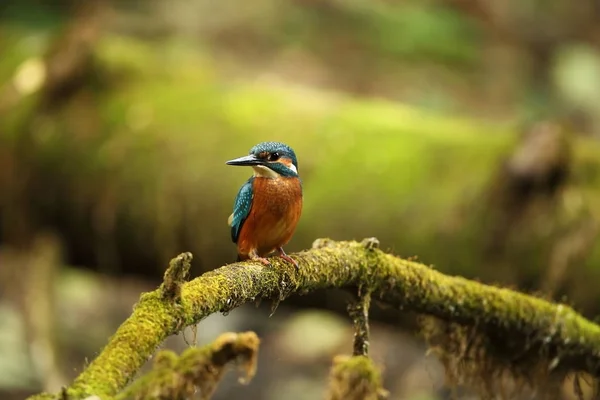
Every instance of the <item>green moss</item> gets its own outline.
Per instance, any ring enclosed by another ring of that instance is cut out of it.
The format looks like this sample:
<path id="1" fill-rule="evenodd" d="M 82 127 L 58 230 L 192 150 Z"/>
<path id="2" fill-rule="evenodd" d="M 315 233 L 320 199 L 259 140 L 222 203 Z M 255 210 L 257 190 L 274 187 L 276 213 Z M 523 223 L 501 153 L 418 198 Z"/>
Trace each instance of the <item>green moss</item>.
<path id="1" fill-rule="evenodd" d="M 179 302 L 181 294 L 181 286 L 189 279 L 189 271 L 191 267 L 192 255 L 191 253 L 184 253 L 171 261 L 169 267 L 165 272 L 161 288 L 164 298 L 174 302 Z"/>
<path id="2" fill-rule="evenodd" d="M 246 384 L 255 374 L 259 340 L 255 333 L 251 332 L 237 334 L 229 333 L 221 335 L 215 342 L 201 348 L 192 347 L 185 350 L 179 357 L 171 351 L 162 351 L 157 354 L 152 371 L 140 378 L 116 396 L 116 400 L 137 399 L 143 400 L 158 399 L 171 400 L 188 399 L 199 393 L 201 399 L 208 399 L 212 395 L 223 375 L 228 364 L 238 364 L 245 372 L 245 377 L 240 380 Z"/>
<path id="3" fill-rule="evenodd" d="M 534 338 L 525 344 L 507 337 L 503 332 L 498 332 L 475 325 L 464 325 L 429 317 L 421 319 L 422 331 L 429 345 L 429 353 L 435 355 L 445 367 L 446 381 L 452 388 L 460 386 L 474 390 L 484 398 L 495 398 L 510 399 L 520 396 L 526 395 L 544 398 L 553 398 L 557 392 L 563 390 L 566 380 L 574 377 L 574 394 L 581 399 L 588 398 L 580 395 L 579 383 L 579 373 L 564 365 L 564 361 L 572 356 L 565 352 L 544 348 L 543 343 L 551 338 Z M 587 375 L 586 383 L 599 393 L 600 381 Z"/>
<path id="4" fill-rule="evenodd" d="M 374 364 L 371 359 L 366 356 L 338 356 L 333 359 L 333 364 L 330 375 L 330 381 L 328 399 L 333 400 L 375 400 L 387 398 L 387 393 L 382 386 L 382 380 L 380 372 Z"/>
<path id="5" fill-rule="evenodd" d="M 67 394 L 75 399 L 83 398 L 88 395 L 97 395 L 101 397 L 108 397 L 113 396 L 126 385 L 145 362 L 154 352 L 157 346 L 169 335 L 185 325 L 181 321 L 179 306 L 163 300 L 161 290 L 143 294 L 140 301 L 135 307 L 132 315 L 116 332 L 96 359 L 91 363 L 87 367 L 68 389 Z"/>
<path id="6" fill-rule="evenodd" d="M 28 398 L 30 400 L 56 400 L 60 399 L 59 395 L 55 394 L 44 393 L 40 393 L 40 394 L 35 395 Z"/>

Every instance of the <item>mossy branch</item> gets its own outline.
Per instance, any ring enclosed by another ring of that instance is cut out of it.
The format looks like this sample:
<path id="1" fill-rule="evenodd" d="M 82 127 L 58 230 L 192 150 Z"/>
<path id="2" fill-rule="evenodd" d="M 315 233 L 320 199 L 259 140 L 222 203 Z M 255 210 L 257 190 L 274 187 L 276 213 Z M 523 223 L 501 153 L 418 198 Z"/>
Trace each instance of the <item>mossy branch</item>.
<path id="1" fill-rule="evenodd" d="M 306 293 L 318 289 L 362 286 L 371 293 L 372 298 L 403 310 L 410 310 L 461 325 L 478 327 L 481 332 L 491 332 L 505 342 L 511 342 L 511 351 L 521 356 L 541 358 L 536 354 L 523 350 L 542 349 L 544 356 L 552 360 L 551 367 L 586 372 L 595 377 L 600 377 L 600 327 L 586 319 L 566 305 L 556 304 L 510 290 L 486 285 L 458 277 L 447 276 L 424 265 L 399 258 L 357 242 L 339 242 L 323 239 L 315 242 L 312 249 L 293 254 L 301 267 L 297 268 L 276 257 L 271 259 L 272 266 L 249 262 L 232 263 L 181 284 L 179 301 L 172 301 L 159 290 L 143 294 L 131 317 L 123 323 L 100 354 L 75 380 L 67 390 L 70 399 L 83 398 L 87 395 L 96 395 L 105 398 L 114 396 L 122 390 L 165 338 L 187 326 L 195 324 L 212 313 L 225 312 L 258 298 L 282 300 L 293 293 Z"/>
<path id="2" fill-rule="evenodd" d="M 192 347 L 183 352 L 180 357 L 170 350 L 160 351 L 155 358 L 152 371 L 137 380 L 116 396 L 116 400 L 187 399 L 192 397 L 199 392 L 201 400 L 210 399 L 223 375 L 228 364 L 233 363 L 240 364 L 245 372 L 245 377 L 239 381 L 246 384 L 255 374 L 259 340 L 254 332 L 239 333 L 224 333 L 214 342 L 203 347 Z"/>

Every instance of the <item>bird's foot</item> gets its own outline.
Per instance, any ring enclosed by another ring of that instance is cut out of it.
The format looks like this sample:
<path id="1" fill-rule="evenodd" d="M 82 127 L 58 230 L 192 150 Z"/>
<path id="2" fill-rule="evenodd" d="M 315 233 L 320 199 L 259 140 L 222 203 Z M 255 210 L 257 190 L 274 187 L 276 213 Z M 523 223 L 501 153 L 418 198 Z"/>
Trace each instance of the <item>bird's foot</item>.
<path id="1" fill-rule="evenodd" d="M 283 248 L 280 247 L 278 250 L 279 250 L 279 257 L 291 263 L 297 268 L 299 267 L 298 262 L 287 255 L 283 249 Z"/>
<path id="2" fill-rule="evenodd" d="M 266 258 L 261 257 L 257 256 L 255 256 L 250 259 L 253 261 L 257 261 L 261 263 L 266 266 L 270 266 L 271 265 L 270 261 Z"/>

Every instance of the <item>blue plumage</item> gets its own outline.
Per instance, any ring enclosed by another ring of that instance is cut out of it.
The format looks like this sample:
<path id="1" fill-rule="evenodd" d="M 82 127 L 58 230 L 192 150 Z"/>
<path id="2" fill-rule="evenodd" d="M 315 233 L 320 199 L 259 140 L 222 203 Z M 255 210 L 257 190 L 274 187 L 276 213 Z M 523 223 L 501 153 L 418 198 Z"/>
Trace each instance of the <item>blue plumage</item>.
<path id="1" fill-rule="evenodd" d="M 233 212 L 230 223 L 231 227 L 231 238 L 234 243 L 237 243 L 242 226 L 250 211 L 253 198 L 253 187 L 254 177 L 251 177 L 240 189 L 235 199 Z"/>

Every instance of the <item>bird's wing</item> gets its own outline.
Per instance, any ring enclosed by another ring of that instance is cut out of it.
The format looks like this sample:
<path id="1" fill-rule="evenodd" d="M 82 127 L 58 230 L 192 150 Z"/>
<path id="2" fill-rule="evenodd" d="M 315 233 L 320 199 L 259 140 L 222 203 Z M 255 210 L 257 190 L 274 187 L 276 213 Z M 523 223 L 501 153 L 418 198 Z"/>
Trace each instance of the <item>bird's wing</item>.
<path id="1" fill-rule="evenodd" d="M 237 243 L 241 229 L 245 220 L 249 214 L 251 208 L 253 197 L 253 185 L 254 177 L 251 177 L 240 189 L 235 199 L 233 212 L 230 216 L 228 222 L 231 227 L 231 238 L 234 243 Z"/>

